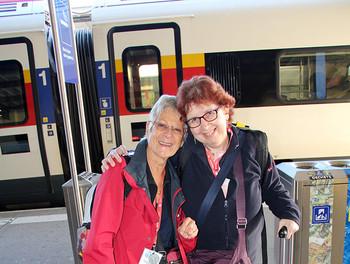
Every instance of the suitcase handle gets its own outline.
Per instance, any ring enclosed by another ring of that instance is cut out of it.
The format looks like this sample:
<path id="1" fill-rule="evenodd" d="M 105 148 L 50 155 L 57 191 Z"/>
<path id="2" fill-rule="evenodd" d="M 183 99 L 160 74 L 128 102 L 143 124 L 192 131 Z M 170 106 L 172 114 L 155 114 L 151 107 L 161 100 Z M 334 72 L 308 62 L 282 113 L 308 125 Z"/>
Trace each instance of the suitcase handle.
<path id="1" fill-rule="evenodd" d="M 279 230 L 278 234 L 279 238 L 284 238 L 287 236 L 288 230 L 287 232 L 287 228 L 288 227 L 284 226 Z"/>
<path id="2" fill-rule="evenodd" d="M 280 256 L 279 263 L 281 264 L 285 264 L 286 262 L 286 240 L 284 239 L 287 235 L 288 231 L 286 226 L 284 226 L 279 230 L 278 234 L 279 238 L 283 239 L 280 242 Z M 289 261 L 288 262 L 289 264 Z"/>

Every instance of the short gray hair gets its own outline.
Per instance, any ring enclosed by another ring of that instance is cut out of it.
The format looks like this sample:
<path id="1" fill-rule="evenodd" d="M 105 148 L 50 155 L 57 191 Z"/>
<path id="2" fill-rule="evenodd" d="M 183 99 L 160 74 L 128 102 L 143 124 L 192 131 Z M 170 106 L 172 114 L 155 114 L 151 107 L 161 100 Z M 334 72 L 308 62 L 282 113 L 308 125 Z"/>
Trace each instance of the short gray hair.
<path id="1" fill-rule="evenodd" d="M 177 112 L 177 107 L 176 96 L 172 95 L 163 95 L 159 97 L 159 98 L 153 106 L 149 114 L 149 121 L 153 121 L 151 122 L 158 120 L 159 117 L 161 113 L 165 111 L 165 109 L 169 109 L 173 110 Z"/>
<path id="2" fill-rule="evenodd" d="M 153 122 L 157 121 L 161 113 L 168 109 L 178 112 L 177 108 L 177 104 L 176 97 L 177 96 L 162 94 L 157 101 L 153 106 L 149 114 L 149 121 L 152 121 L 150 122 L 148 131 L 150 132 L 152 128 L 153 124 Z M 186 136 L 187 126 L 184 122 L 184 133 L 183 140 L 185 140 Z M 182 121 L 182 118 L 180 114 L 179 115 L 179 116 Z"/>

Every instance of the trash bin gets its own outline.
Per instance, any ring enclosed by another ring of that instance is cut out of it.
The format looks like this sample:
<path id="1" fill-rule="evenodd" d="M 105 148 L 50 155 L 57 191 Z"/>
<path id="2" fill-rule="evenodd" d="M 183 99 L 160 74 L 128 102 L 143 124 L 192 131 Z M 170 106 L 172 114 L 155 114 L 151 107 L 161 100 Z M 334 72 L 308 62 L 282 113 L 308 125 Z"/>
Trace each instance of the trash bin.
<path id="1" fill-rule="evenodd" d="M 82 263 L 82 261 L 77 253 L 76 246 L 77 241 L 76 236 L 77 228 L 79 227 L 78 218 L 77 208 L 76 208 L 74 192 L 73 187 L 73 181 L 69 180 L 64 184 L 62 185 L 64 197 L 67 213 L 69 227 L 71 239 L 74 261 L 75 264 Z M 82 208 L 84 209 L 85 196 L 87 191 L 93 184 L 97 183 L 101 176 L 101 174 L 99 174 L 88 172 L 83 172 L 78 175 L 79 192 L 81 196 Z"/>
<path id="2" fill-rule="evenodd" d="M 336 264 L 349 262 L 343 262 L 343 258 L 347 257 L 344 253 L 344 246 L 348 244 L 350 239 L 346 233 L 349 234 L 348 226 L 349 220 L 349 207 L 347 199 L 349 195 L 348 180 L 350 173 L 350 160 L 332 160 L 326 161 L 288 162 L 277 165 L 278 170 L 281 176 L 281 180 L 296 202 L 301 211 L 301 223 L 300 230 L 294 235 L 294 239 L 287 244 L 286 263 L 304 264 L 328 263 Z"/>

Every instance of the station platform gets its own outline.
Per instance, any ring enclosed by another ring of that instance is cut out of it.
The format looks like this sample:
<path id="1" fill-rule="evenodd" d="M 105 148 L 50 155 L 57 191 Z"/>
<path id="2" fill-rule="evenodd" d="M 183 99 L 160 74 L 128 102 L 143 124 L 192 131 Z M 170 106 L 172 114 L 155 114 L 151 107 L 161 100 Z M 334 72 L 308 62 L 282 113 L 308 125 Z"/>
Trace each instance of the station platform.
<path id="1" fill-rule="evenodd" d="M 73 253 L 66 207 L 55 208 L 35 209 L 12 211 L 6 211 L 0 212 L 0 264 L 6 264 L 74 264 L 74 258 Z M 264 207 L 264 215 L 269 219 L 267 229 L 268 236 L 275 233 L 276 218 L 271 214 L 267 207 Z M 277 258 L 275 253 L 279 244 L 272 240 L 268 243 L 269 263 L 279 263 L 273 258 Z"/>
<path id="2" fill-rule="evenodd" d="M 60 207 L 58 208 L 35 209 L 25 210 L 0 212 L 0 262 L 4 264 L 12 264 L 16 263 L 21 264 L 73 264 L 74 260 L 68 224 L 66 207 Z"/>

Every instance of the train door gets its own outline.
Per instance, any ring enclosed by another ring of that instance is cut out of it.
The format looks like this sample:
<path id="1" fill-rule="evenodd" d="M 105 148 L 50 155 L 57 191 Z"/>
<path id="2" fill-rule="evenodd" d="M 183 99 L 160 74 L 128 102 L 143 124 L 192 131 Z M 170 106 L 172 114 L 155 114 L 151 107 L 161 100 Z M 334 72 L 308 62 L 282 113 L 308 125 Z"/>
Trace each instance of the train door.
<path id="1" fill-rule="evenodd" d="M 26 37 L 14 37 L 16 33 L 0 39 L 0 165 L 1 169 L 0 176 L 0 208 L 16 208 L 25 204 L 29 206 L 44 206 L 56 204 L 63 205 L 63 195 L 61 186 L 65 182 L 61 161 L 55 117 L 48 56 L 46 45 L 46 36 L 44 31 L 33 31 Z"/>
<path id="2" fill-rule="evenodd" d="M 176 23 L 157 23 L 155 24 L 148 24 L 125 26 L 117 26 L 113 27 L 109 30 L 107 38 L 108 44 L 108 54 L 112 83 L 111 92 L 109 93 L 105 85 L 101 85 L 104 75 L 107 70 L 105 62 L 97 62 L 96 68 L 97 74 L 97 80 L 99 87 L 99 95 L 101 114 L 101 126 L 103 130 L 102 136 L 104 143 L 112 142 L 115 133 L 115 145 L 123 144 L 129 149 L 134 149 L 145 133 L 145 125 L 148 118 L 148 112 L 161 94 L 176 94 L 177 88 L 182 80 L 182 65 L 180 41 L 180 29 Z M 111 148 L 108 147 L 103 150 L 107 151 Z M 115 129 L 111 128 L 115 125 Z"/>
<path id="3" fill-rule="evenodd" d="M 0 126 L 0 138 L 1 154 L 0 158 L 1 176 L 3 183 L 7 181 L 16 180 L 20 182 L 17 186 L 17 190 L 10 188 L 1 189 L 1 195 L 15 195 L 19 192 L 23 192 L 26 187 L 27 182 L 19 180 L 27 177 L 32 178 L 39 175 L 49 175 L 47 159 L 42 140 L 43 140 L 42 129 L 37 126 L 38 104 L 38 95 L 33 86 L 33 72 L 30 66 L 32 64 L 33 52 L 30 41 L 25 38 L 15 38 L 13 39 L 2 39 L 0 43 Z M 52 192 L 52 184 L 48 177 L 43 185 L 47 192 Z"/>

